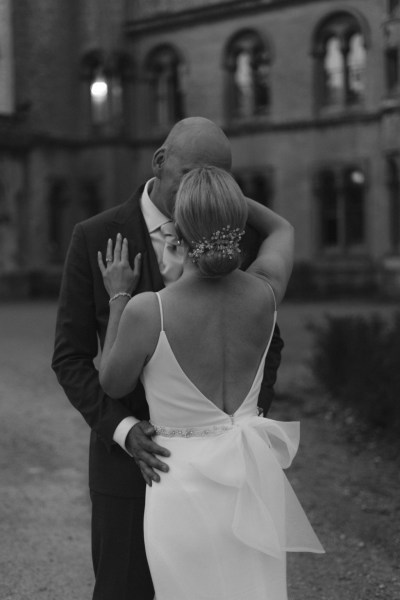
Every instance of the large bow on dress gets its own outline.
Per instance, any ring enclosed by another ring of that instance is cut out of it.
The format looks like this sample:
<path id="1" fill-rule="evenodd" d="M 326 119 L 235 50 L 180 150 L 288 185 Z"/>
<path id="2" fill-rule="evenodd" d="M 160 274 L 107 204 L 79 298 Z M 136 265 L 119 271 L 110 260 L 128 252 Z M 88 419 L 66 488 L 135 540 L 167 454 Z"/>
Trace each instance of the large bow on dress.
<path id="1" fill-rule="evenodd" d="M 281 558 L 284 551 L 304 551 L 320 553 L 324 551 L 310 524 L 282 469 L 289 467 L 297 451 L 299 442 L 299 422 L 280 422 L 255 416 L 248 419 L 235 422 L 232 428 L 222 435 L 208 438 L 213 447 L 201 453 L 191 464 L 205 477 L 224 486 L 229 486 L 235 489 L 236 497 L 232 528 L 233 534 L 243 543 L 275 558 Z"/>

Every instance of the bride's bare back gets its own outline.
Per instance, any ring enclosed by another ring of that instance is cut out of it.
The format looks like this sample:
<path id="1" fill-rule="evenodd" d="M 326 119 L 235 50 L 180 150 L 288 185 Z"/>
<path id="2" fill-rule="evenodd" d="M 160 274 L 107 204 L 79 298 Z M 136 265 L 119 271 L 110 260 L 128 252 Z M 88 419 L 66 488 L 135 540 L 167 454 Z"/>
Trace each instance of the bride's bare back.
<path id="1" fill-rule="evenodd" d="M 217 406 L 229 414 L 233 414 L 243 401 L 250 389 L 273 327 L 274 309 L 274 298 L 271 290 L 265 282 L 249 274 L 237 271 L 229 276 L 218 280 L 206 280 L 202 278 L 184 278 L 176 284 L 165 289 L 160 293 L 164 316 L 164 329 L 173 352 L 183 371 L 201 393 Z M 157 300 L 154 295 L 154 312 L 159 310 Z"/>

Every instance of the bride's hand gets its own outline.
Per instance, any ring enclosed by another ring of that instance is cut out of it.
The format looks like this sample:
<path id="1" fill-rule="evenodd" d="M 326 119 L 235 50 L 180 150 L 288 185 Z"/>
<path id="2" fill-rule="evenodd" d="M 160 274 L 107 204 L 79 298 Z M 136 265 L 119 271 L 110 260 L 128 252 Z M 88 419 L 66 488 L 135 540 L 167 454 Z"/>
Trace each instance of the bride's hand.
<path id="1" fill-rule="evenodd" d="M 131 294 L 136 288 L 140 277 L 141 267 L 141 255 L 140 253 L 135 256 L 133 270 L 130 266 L 129 259 L 128 242 L 126 238 L 122 239 L 122 235 L 118 234 L 116 239 L 114 251 L 113 250 L 113 243 L 111 239 L 108 240 L 106 255 L 106 265 L 104 265 L 102 254 L 99 250 L 97 257 L 98 259 L 98 264 L 103 277 L 104 284 L 108 293 L 111 297 L 118 293 L 122 292 Z"/>

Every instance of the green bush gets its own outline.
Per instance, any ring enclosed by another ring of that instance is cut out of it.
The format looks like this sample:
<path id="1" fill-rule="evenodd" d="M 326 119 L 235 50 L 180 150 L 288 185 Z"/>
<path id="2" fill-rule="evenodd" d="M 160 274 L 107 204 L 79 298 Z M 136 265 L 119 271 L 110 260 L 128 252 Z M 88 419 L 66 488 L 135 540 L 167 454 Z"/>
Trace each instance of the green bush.
<path id="1" fill-rule="evenodd" d="M 355 316 L 347 316 L 341 317 L 328 315 L 322 325 L 311 325 L 310 328 L 314 336 L 314 342 L 311 365 L 315 379 L 328 393 L 328 394 L 347 408 L 352 408 L 356 414 L 371 425 L 400 430 L 400 312 L 396 312 L 390 321 L 375 313 L 369 317 Z"/>

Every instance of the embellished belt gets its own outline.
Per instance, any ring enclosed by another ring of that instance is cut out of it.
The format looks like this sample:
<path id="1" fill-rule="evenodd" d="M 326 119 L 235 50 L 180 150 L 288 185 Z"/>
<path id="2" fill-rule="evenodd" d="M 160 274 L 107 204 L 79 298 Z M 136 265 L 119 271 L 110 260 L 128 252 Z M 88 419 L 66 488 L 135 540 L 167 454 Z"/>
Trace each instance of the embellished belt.
<path id="1" fill-rule="evenodd" d="M 232 422 L 230 424 L 222 425 L 215 425 L 207 427 L 176 428 L 172 427 L 154 425 L 156 424 L 150 422 L 154 428 L 157 435 L 164 437 L 183 437 L 181 438 L 197 437 L 216 436 L 230 430 L 234 427 L 233 422 L 233 417 L 230 417 Z"/>

